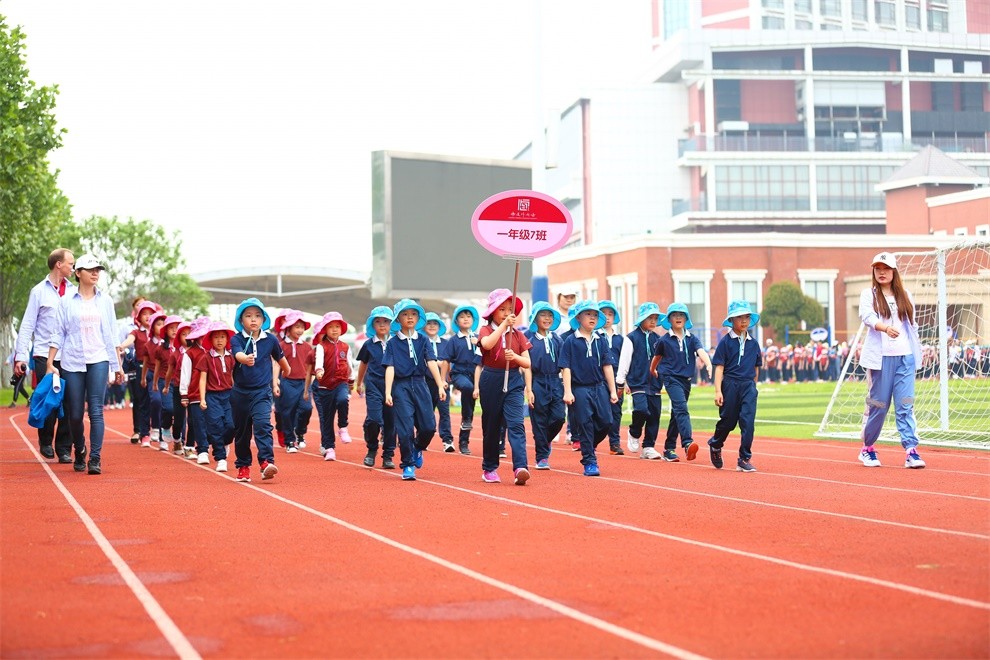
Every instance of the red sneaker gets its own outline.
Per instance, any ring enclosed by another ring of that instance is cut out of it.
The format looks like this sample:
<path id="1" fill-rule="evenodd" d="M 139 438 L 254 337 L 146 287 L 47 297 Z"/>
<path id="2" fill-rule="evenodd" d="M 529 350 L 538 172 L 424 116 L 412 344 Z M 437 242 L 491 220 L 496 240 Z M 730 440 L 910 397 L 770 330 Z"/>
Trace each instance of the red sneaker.
<path id="1" fill-rule="evenodd" d="M 250 468 L 246 466 L 244 467 L 239 467 L 237 470 L 237 475 L 236 480 L 239 482 L 250 482 Z"/>
<path id="2" fill-rule="evenodd" d="M 571 447 L 572 451 L 581 451 L 581 447 L 580 442 L 572 442 Z"/>
<path id="3" fill-rule="evenodd" d="M 278 471 L 277 466 L 273 463 L 267 461 L 263 461 L 260 466 L 263 480 L 269 480 L 274 478 Z"/>
<path id="4" fill-rule="evenodd" d="M 285 447 L 286 445 L 285 440 L 285 436 L 283 431 L 277 431 L 277 440 L 280 447 Z"/>

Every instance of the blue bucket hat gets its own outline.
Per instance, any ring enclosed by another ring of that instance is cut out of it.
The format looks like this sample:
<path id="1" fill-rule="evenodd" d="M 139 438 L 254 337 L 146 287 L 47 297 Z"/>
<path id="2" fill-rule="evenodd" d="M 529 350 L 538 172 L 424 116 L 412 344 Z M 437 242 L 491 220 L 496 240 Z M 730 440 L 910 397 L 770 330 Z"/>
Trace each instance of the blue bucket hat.
<path id="1" fill-rule="evenodd" d="M 374 320 L 377 318 L 384 318 L 391 322 L 394 320 L 394 315 L 392 309 L 387 306 L 377 306 L 371 310 L 367 319 L 365 326 L 365 333 L 368 338 L 373 337 L 377 334 L 374 329 Z"/>
<path id="2" fill-rule="evenodd" d="M 615 303 L 610 300 L 603 300 L 597 303 L 600 312 L 607 308 L 611 309 L 613 313 L 613 324 L 617 326 L 621 323 L 621 317 L 618 309 Z"/>
<path id="3" fill-rule="evenodd" d="M 576 303 L 570 308 L 569 313 L 570 320 L 569 322 L 571 329 L 576 330 L 579 328 L 578 316 L 585 311 L 596 311 L 598 318 L 597 323 L 594 329 L 597 330 L 603 327 L 605 323 L 604 315 L 600 313 L 598 306 L 593 300 L 581 300 Z"/>
<path id="4" fill-rule="evenodd" d="M 534 333 L 538 331 L 536 324 L 537 315 L 542 311 L 547 311 L 552 313 L 553 319 L 550 327 L 550 331 L 554 331 L 559 327 L 561 320 L 560 313 L 548 303 L 543 301 L 540 301 L 534 304 L 530 317 L 529 330 Z"/>
<path id="5" fill-rule="evenodd" d="M 472 324 L 470 330 L 472 332 L 476 332 L 480 323 L 480 319 L 478 311 L 474 306 L 466 305 L 462 305 L 455 309 L 452 316 L 452 322 L 456 325 L 457 317 L 463 312 L 467 312 L 471 314 L 473 318 Z"/>
<path id="6" fill-rule="evenodd" d="M 760 318 L 760 314 L 756 313 L 751 307 L 748 301 L 742 300 L 734 300 L 729 303 L 727 316 L 722 325 L 725 327 L 732 327 L 732 318 L 747 314 L 751 315 L 751 326 L 758 325 Z"/>
<path id="7" fill-rule="evenodd" d="M 425 325 L 426 319 L 426 312 L 421 306 L 412 299 L 405 298 L 398 301 L 393 308 L 393 321 L 391 325 L 391 330 L 397 333 L 401 331 L 401 326 L 397 320 L 401 312 L 410 309 L 417 311 L 419 317 L 414 329 L 418 331 L 422 330 Z"/>
<path id="8" fill-rule="evenodd" d="M 668 317 L 673 313 L 678 312 L 683 313 L 686 317 L 684 328 L 690 330 L 693 326 L 689 311 L 686 305 L 682 303 L 674 302 L 669 305 L 667 309 L 666 315 L 662 315 L 663 319 L 660 323 L 665 329 L 670 330 L 671 328 L 671 324 Z"/>
<path id="9" fill-rule="evenodd" d="M 244 328 L 241 322 L 241 317 L 244 311 L 251 307 L 258 307 L 263 315 L 262 331 L 267 331 L 271 326 L 271 318 L 265 310 L 264 305 L 257 297 L 252 297 L 246 299 L 239 304 L 235 312 L 234 323 L 235 329 L 239 332 L 243 332 Z"/>
<path id="10" fill-rule="evenodd" d="M 666 315 L 661 312 L 658 304 L 651 302 L 646 302 L 639 305 L 635 322 L 635 324 L 638 328 L 649 316 L 656 315 L 658 316 L 658 323 L 661 323 L 666 320 Z"/>
<path id="11" fill-rule="evenodd" d="M 441 337 L 447 334 L 447 329 L 446 324 L 439 315 L 433 312 L 427 312 L 425 316 L 424 328 L 426 323 L 431 322 L 435 322 L 439 324 L 438 336 Z"/>

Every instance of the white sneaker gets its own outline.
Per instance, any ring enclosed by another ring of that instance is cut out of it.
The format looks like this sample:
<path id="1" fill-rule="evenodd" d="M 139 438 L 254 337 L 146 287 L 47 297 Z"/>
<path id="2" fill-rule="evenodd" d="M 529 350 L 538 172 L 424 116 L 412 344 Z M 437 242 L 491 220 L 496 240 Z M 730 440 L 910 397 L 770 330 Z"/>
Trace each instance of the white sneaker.
<path id="1" fill-rule="evenodd" d="M 353 442 L 350 436 L 347 428 L 339 428 L 339 437 L 342 443 L 347 444 Z"/>
<path id="2" fill-rule="evenodd" d="M 151 438 L 146 436 L 145 439 L 142 440 L 141 445 L 142 447 L 149 448 L 151 447 L 151 443 L 150 439 Z"/>
<path id="3" fill-rule="evenodd" d="M 336 459 L 335 448 L 329 448 L 325 450 L 324 457 L 324 461 L 335 461 Z"/>
<path id="4" fill-rule="evenodd" d="M 185 458 L 190 459 L 197 459 L 197 453 L 194 447 L 185 447 Z"/>
<path id="5" fill-rule="evenodd" d="M 864 447 L 860 453 L 859 458 L 865 467 L 880 467 L 881 463 L 875 451 L 872 447 L 868 448 Z"/>
<path id="6" fill-rule="evenodd" d="M 321 456 L 325 456 L 327 449 L 321 446 L 319 451 Z"/>
<path id="7" fill-rule="evenodd" d="M 290 446 L 286 447 L 286 453 L 297 453 L 298 449 L 294 446 Z"/>
<path id="8" fill-rule="evenodd" d="M 300 439 L 297 443 L 297 447 L 300 449 L 305 449 L 306 447 L 306 443 L 304 440 Z"/>
<path id="9" fill-rule="evenodd" d="M 640 456 L 640 458 L 650 460 L 662 459 L 662 454 L 653 447 L 647 447 L 642 449 Z"/>
<path id="10" fill-rule="evenodd" d="M 917 452 L 915 448 L 912 448 L 906 452 L 905 467 L 908 468 L 914 468 L 914 469 L 926 467 L 926 464 Z"/>
<path id="11" fill-rule="evenodd" d="M 640 439 L 633 437 L 627 429 L 626 440 L 627 449 L 631 452 L 638 452 L 640 449 Z"/>
<path id="12" fill-rule="evenodd" d="M 161 439 L 164 441 L 172 441 L 172 434 L 170 428 L 163 428 L 161 435 Z"/>
<path id="13" fill-rule="evenodd" d="M 209 465 L 209 457 L 208 453 L 204 452 L 203 453 L 199 453 L 196 460 L 197 464 L 205 465 Z"/>
<path id="14" fill-rule="evenodd" d="M 227 472 L 228 470 L 227 466 L 227 462 L 224 458 L 217 461 L 215 472 Z"/>

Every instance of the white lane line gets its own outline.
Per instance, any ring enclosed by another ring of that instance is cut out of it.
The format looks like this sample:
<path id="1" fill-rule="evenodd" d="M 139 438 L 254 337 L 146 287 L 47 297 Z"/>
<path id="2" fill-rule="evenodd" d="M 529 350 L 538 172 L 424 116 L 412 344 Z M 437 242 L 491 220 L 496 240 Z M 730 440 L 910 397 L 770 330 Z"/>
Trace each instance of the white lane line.
<path id="1" fill-rule="evenodd" d="M 113 547 L 92 519 L 68 490 L 15 422 L 14 418 L 22 415 L 17 414 L 10 417 L 11 424 L 82 522 L 96 542 L 145 610 L 149 617 L 178 656 L 184 660 L 198 660 L 201 656 L 159 603 Z"/>
<path id="2" fill-rule="evenodd" d="M 849 459 L 835 459 L 811 456 L 804 456 L 792 454 L 777 454 L 761 452 L 757 456 L 764 456 L 787 459 L 817 462 L 834 463 L 849 465 L 855 465 L 858 460 L 856 457 Z M 926 473 L 939 473 L 955 475 L 963 475 L 978 476 L 986 478 L 990 477 L 990 471 L 986 472 L 974 472 L 959 470 L 951 470 L 939 468 L 925 467 Z M 896 467 L 901 468 L 896 460 L 890 467 Z"/>
<path id="3" fill-rule="evenodd" d="M 612 527 L 684 544 L 795 569 L 863 583 L 962 606 L 990 611 L 990 603 L 916 587 L 909 585 L 834 569 L 811 565 L 762 554 L 677 536 L 613 521 L 542 506 L 435 481 L 417 478 L 418 482 L 441 487 L 504 503 Z M 366 530 L 250 484 L 241 484 L 291 505 L 398 548 L 403 549 L 408 546 Z M 447 561 L 427 553 L 422 553 L 423 557 L 440 565 L 449 566 Z M 339 460 L 335 462 L 367 470 L 363 465 Z M 388 471 L 375 469 L 374 471 L 396 478 L 401 475 Z M 321 458 L 309 452 L 299 452 L 314 458 Z M 486 583 L 492 579 L 477 573 Z M 469 568 L 457 567 L 473 573 Z M 410 547 L 419 556 L 420 551 Z M 208 470 L 218 476 L 225 476 Z"/>
<path id="4" fill-rule="evenodd" d="M 799 475 L 777 473 L 764 471 L 757 474 L 768 476 L 804 480 L 855 487 L 875 489 L 896 492 L 900 492 L 918 495 L 929 495 L 970 500 L 981 502 L 990 502 L 990 498 L 978 496 L 974 496 L 933 491 L 873 484 L 851 482 Z M 863 468 L 867 470 L 876 468 Z"/>

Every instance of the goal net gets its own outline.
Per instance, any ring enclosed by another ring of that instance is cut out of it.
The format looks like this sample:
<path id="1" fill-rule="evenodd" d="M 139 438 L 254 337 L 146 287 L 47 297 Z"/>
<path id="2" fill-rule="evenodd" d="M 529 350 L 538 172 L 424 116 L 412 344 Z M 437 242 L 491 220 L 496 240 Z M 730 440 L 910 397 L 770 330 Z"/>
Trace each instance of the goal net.
<path id="1" fill-rule="evenodd" d="M 990 448 L 990 276 L 990 241 L 982 237 L 932 252 L 896 254 L 899 274 L 914 298 L 916 319 L 922 344 L 923 364 L 917 373 L 914 410 L 920 439 L 923 444 Z M 816 435 L 821 437 L 860 438 L 866 404 L 865 372 L 857 361 L 867 329 L 862 324 L 849 345 L 841 373 Z M 872 283 L 868 277 L 846 279 L 847 303 L 852 320 L 857 318 L 859 293 Z M 892 409 L 886 419 L 880 441 L 900 442 Z"/>

